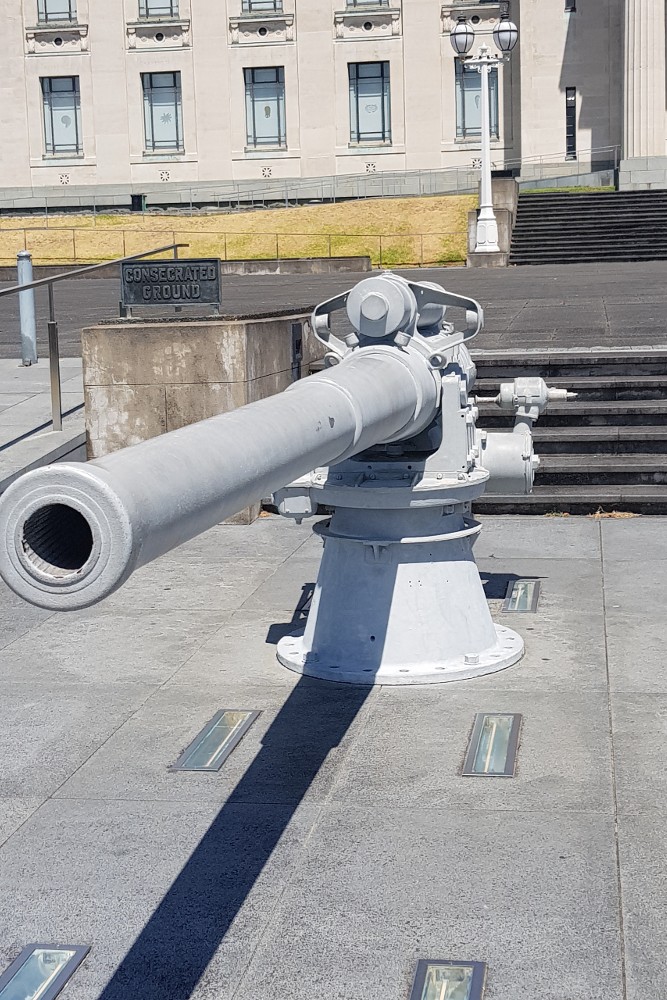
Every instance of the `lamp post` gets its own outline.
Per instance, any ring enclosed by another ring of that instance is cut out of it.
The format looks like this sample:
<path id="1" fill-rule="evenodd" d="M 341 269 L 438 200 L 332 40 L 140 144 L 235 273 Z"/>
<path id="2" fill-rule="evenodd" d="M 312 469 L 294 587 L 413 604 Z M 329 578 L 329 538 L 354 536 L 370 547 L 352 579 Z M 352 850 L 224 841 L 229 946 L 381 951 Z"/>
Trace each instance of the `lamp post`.
<path id="1" fill-rule="evenodd" d="M 450 41 L 457 56 L 471 66 L 477 69 L 481 76 L 481 179 L 480 202 L 477 224 L 475 253 L 494 253 L 499 251 L 497 223 L 493 208 L 491 176 L 490 105 L 490 74 L 493 67 L 508 59 L 518 40 L 518 29 L 505 14 L 493 29 L 493 38 L 499 53 L 493 53 L 486 44 L 482 44 L 477 55 L 471 59 L 468 55 L 475 41 L 475 33 L 464 16 L 459 17 L 458 22 L 450 34 Z"/>

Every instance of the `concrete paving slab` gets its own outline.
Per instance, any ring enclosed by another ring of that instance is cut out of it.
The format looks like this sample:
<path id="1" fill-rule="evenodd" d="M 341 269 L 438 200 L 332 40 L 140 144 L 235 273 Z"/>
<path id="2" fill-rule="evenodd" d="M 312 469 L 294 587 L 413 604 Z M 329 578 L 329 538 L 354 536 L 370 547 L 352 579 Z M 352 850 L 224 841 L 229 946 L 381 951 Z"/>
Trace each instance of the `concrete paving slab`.
<path id="1" fill-rule="evenodd" d="M 667 693 L 667 666 L 664 649 L 664 592 L 667 585 L 667 560 L 647 562 L 609 562 L 605 568 L 606 638 L 611 691 Z"/>
<path id="2" fill-rule="evenodd" d="M 233 612 L 218 632 L 210 636 L 165 685 L 165 689 L 186 692 L 199 685 L 217 699 L 233 696 L 238 699 L 246 695 L 254 697 L 257 691 L 276 692 L 276 697 L 288 695 L 299 677 L 278 664 L 276 657 L 276 643 L 283 635 L 296 630 L 305 620 L 302 616 L 290 623 L 291 614 L 277 615 L 251 609 Z"/>
<path id="3" fill-rule="evenodd" d="M 261 995 L 328 1000 L 407 996 L 418 957 L 477 959 L 490 963 L 486 1000 L 519 996 L 537 1000 L 636 1000 L 664 995 L 663 812 L 659 757 L 667 693 L 636 661 L 656 663 L 664 620 L 660 560 L 600 558 L 600 534 L 624 556 L 623 529 L 642 547 L 638 520 L 603 524 L 586 519 L 486 518 L 478 552 L 494 616 L 524 634 L 528 648 L 523 662 L 493 676 L 441 687 L 372 690 L 303 680 L 275 663 L 275 640 L 287 630 L 304 583 L 315 579 L 321 548 L 309 528 L 269 518 L 249 527 L 223 526 L 170 555 L 171 592 L 158 604 L 165 582 L 159 561 L 134 578 L 130 602 L 34 620 L 0 589 L 1 626 L 17 626 L 0 654 L 0 835 L 10 836 L 0 854 L 0 969 L 29 941 L 67 939 L 92 943 L 94 949 L 66 992 L 77 1000 L 254 1000 Z M 460 779 L 456 775 L 475 710 L 523 711 L 526 719 L 516 779 Z M 217 775 L 169 774 L 167 766 L 218 707 L 261 707 L 263 714 Z M 542 576 L 544 593 L 537 615 L 500 616 L 500 600 L 508 574 Z M 627 940 L 628 993 L 622 989 L 620 915 Z M 614 777 L 620 812 L 621 863 L 616 865 Z M 247 597 L 248 567 L 255 558 L 260 586 Z M 220 610 L 215 583 L 230 587 L 230 609 Z M 613 687 L 606 686 L 605 614 Z M 198 588 L 195 600 L 179 597 L 178 588 Z M 613 734 L 609 730 L 607 697 L 612 696 Z"/>
<path id="4" fill-rule="evenodd" d="M 665 523 L 662 517 L 643 516 L 638 518 L 619 520 L 607 519 L 599 521 L 601 530 L 603 555 L 606 564 L 613 562 L 637 562 L 642 563 L 667 560 L 667 535 L 664 530 Z"/>
<path id="5" fill-rule="evenodd" d="M 613 726 L 616 780 L 619 814 L 635 815 L 652 811 L 663 812 L 667 810 L 667 775 L 664 768 L 664 747 L 667 736 L 667 694 L 615 692 L 612 698 Z"/>
<path id="6" fill-rule="evenodd" d="M 58 791 L 58 797 L 154 801 L 205 801 L 286 805 L 326 800 L 339 774 L 345 756 L 365 720 L 372 693 L 344 685 L 328 685 L 308 679 L 300 680 L 284 671 L 295 681 L 287 693 L 259 687 L 244 693 L 246 701 L 232 696 L 216 702 L 203 684 L 196 691 L 161 689 Z M 216 712 L 223 708 L 256 709 L 263 712 L 218 773 L 171 772 L 168 768 Z"/>
<path id="7" fill-rule="evenodd" d="M 475 545 L 474 551 L 477 559 L 488 558 L 522 557 L 545 559 L 598 559 L 600 550 L 598 522 L 585 518 L 510 516 L 490 518 L 481 516 L 479 519 L 484 527 Z"/>
<path id="8" fill-rule="evenodd" d="M 175 673 L 185 660 L 225 623 L 226 613 L 206 611 L 153 611 L 147 614 L 143 609 L 125 610 L 123 614 L 91 609 L 70 614 L 59 613 L 14 642 L 11 647 L 12 672 L 23 680 L 41 686 L 56 686 L 73 682 L 93 688 L 99 683 L 116 682 L 161 684 Z"/>
<path id="9" fill-rule="evenodd" d="M 667 922 L 665 918 L 665 899 L 667 895 L 667 877 L 664 861 L 667 850 L 667 836 L 663 813 L 649 812 L 640 815 L 619 817 L 619 842 L 621 891 L 623 900 L 626 989 L 627 1000 L 642 1000 L 646 997 L 664 997 L 667 993 L 667 965 L 664 960 L 667 944 Z"/>
<path id="10" fill-rule="evenodd" d="M 102 994 L 109 996 L 207 996 L 194 987 L 223 940 L 232 983 L 238 980 L 283 890 L 317 813 L 306 806 L 296 814 L 289 808 L 232 805 L 219 813 L 215 803 L 153 803 L 149 812 L 143 803 L 51 800 L 7 842 L 0 860 L 0 879 L 3 889 L 0 911 L 0 957 L 7 961 L 22 940 L 81 940 L 93 945 L 84 977 L 77 976 L 68 987 L 69 997 L 99 996 L 104 984 L 138 939 L 138 950 L 126 960 L 121 976 Z M 146 926 L 146 917 L 152 913 L 153 925 Z"/>
<path id="11" fill-rule="evenodd" d="M 0 799 L 15 799 L 25 796 L 47 798 L 99 748 L 146 700 L 154 689 L 154 685 L 107 683 L 93 688 L 70 684 L 56 687 L 16 680 L 3 682 L 0 710 L 0 758 L 2 765 L 0 776 Z"/>
<path id="12" fill-rule="evenodd" d="M 0 445 L 5 444 L 21 433 L 32 432 L 39 426 L 51 422 L 52 416 L 50 396 L 46 391 L 29 396 L 19 405 L 14 405 L 4 410 L 0 418 Z M 68 413 L 81 406 L 83 402 L 81 391 L 70 391 L 65 387 L 62 396 L 62 405 L 63 413 Z"/>
<path id="13" fill-rule="evenodd" d="M 277 913 L 237 993 L 238 1000 L 257 1000 L 268 995 L 304 1000 L 313 996 L 313 983 L 320 983 L 324 997 L 353 997 L 357 1000 L 406 996 L 418 957 L 448 957 L 489 962 L 489 1000 L 517 996 L 545 1000 L 566 997 L 570 1000 L 615 1000 L 622 995 L 613 827 L 607 819 L 593 815 L 479 812 L 474 818 L 459 809 L 398 808 L 394 804 L 331 806 L 310 837 L 305 861 L 294 874 Z"/>
<path id="14" fill-rule="evenodd" d="M 612 806 L 611 746 L 606 692 L 546 692 L 504 691 L 500 673 L 496 690 L 456 684 L 402 691 L 385 687 L 374 701 L 364 730 L 356 741 L 333 797 L 339 801 L 375 804 L 392 802 L 401 807 L 411 803 L 418 809 L 438 806 L 454 809 L 553 812 L 571 811 L 608 813 Z M 524 717 L 515 779 L 460 778 L 460 772 L 476 712 L 520 712 Z"/>
<path id="15" fill-rule="evenodd" d="M 51 612 L 30 605 L 20 599 L 0 581 L 0 652 L 18 638 L 26 634 L 34 627 L 45 621 L 51 616 Z M 0 679 L 11 669 L 11 660 L 8 654 L 0 653 Z"/>
<path id="16" fill-rule="evenodd" d="M 236 610 L 302 545 L 307 536 L 304 530 L 284 530 L 296 527 L 277 517 L 259 518 L 255 525 L 220 525 L 160 560 L 154 565 L 138 571 L 123 588 L 105 601 L 105 608 L 120 612 L 124 609 L 140 608 L 162 610 Z"/>
<path id="17" fill-rule="evenodd" d="M 242 605 L 244 611 L 254 610 L 264 615 L 271 612 L 278 617 L 287 615 L 287 622 L 303 597 L 305 588 L 307 592 L 312 590 L 317 578 L 321 556 L 313 552 L 310 556 L 302 557 L 297 553 L 289 560 L 281 564 Z"/>
<path id="18" fill-rule="evenodd" d="M 31 398 L 31 393 L 13 393 L 4 393 L 0 398 L 0 413 L 4 413 L 9 409 Z"/>
<path id="19" fill-rule="evenodd" d="M 43 802 L 43 796 L 0 797 L 0 849 L 6 841 L 21 825 L 27 821 Z"/>

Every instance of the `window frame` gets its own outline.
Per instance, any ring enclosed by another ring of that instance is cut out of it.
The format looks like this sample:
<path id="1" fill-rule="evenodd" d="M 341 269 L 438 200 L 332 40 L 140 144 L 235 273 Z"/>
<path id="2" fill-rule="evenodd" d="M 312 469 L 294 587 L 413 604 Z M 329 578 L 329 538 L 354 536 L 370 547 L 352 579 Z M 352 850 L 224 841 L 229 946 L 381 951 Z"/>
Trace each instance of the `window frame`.
<path id="1" fill-rule="evenodd" d="M 49 5 L 49 0 L 37 0 L 37 24 L 44 25 L 56 23 L 77 23 L 77 0 L 61 0 L 61 3 L 67 7 L 69 12 L 67 16 L 51 16 L 48 9 Z"/>
<path id="2" fill-rule="evenodd" d="M 456 137 L 457 141 L 481 140 L 481 106 L 480 110 L 480 122 L 479 127 L 466 125 L 464 80 L 467 74 L 471 79 L 473 73 L 477 74 L 480 81 L 480 93 L 482 82 L 482 76 L 476 68 L 468 66 L 464 59 L 455 58 L 455 95 Z M 496 83 L 491 86 L 489 113 L 490 117 L 490 140 L 500 141 L 500 125 L 499 78 L 498 67 L 494 66 L 490 70 L 490 79 Z"/>
<path id="3" fill-rule="evenodd" d="M 390 60 L 373 60 L 361 62 L 348 62 L 349 114 L 349 126 L 350 146 L 390 146 L 392 142 L 391 72 Z M 376 79 L 381 81 L 382 129 L 380 133 L 362 133 L 360 126 L 359 104 L 360 100 L 359 89 L 359 80 Z M 359 76 L 359 69 L 366 66 L 381 66 L 381 73 L 377 76 Z"/>
<path id="4" fill-rule="evenodd" d="M 144 152 L 149 154 L 160 153 L 184 153 L 184 147 L 181 71 L 157 71 L 155 72 L 141 72 L 141 81 L 144 128 Z M 174 115 L 175 141 L 172 145 L 161 144 L 155 139 L 154 118 L 154 103 L 153 94 L 157 91 L 164 91 L 172 89 L 174 93 Z M 152 83 L 155 76 L 172 76 L 174 81 L 171 87 L 157 87 Z M 149 87 L 145 85 L 149 80 Z"/>
<path id="5" fill-rule="evenodd" d="M 244 81 L 246 128 L 246 149 L 250 150 L 261 149 L 287 149 L 285 66 L 254 66 L 243 68 Z M 277 90 L 277 124 L 276 141 L 268 141 L 264 138 L 258 137 L 256 108 L 259 99 L 256 95 L 256 88 L 268 83 L 275 83 Z M 265 73 L 269 71 L 274 71 L 277 78 L 273 81 L 255 80 L 255 73 Z"/>
<path id="6" fill-rule="evenodd" d="M 81 116 L 80 79 L 79 75 L 56 76 L 40 77 L 40 88 L 42 96 L 42 112 L 44 151 L 44 157 L 75 157 L 83 155 L 83 142 Z M 74 147 L 65 148 L 59 147 L 55 140 L 53 94 L 70 93 L 73 97 L 73 111 L 75 142 Z M 59 90 L 54 90 L 52 84 L 54 80 L 71 80 L 73 85 L 71 91 Z"/>
<path id="7" fill-rule="evenodd" d="M 170 19 L 174 19 L 179 17 L 179 0 L 139 0 L 138 14 L 139 20 Z M 151 4 L 162 7 L 162 11 L 153 12 L 150 8 Z"/>
<path id="8" fill-rule="evenodd" d="M 242 0 L 242 13 L 283 13 L 283 0 Z"/>

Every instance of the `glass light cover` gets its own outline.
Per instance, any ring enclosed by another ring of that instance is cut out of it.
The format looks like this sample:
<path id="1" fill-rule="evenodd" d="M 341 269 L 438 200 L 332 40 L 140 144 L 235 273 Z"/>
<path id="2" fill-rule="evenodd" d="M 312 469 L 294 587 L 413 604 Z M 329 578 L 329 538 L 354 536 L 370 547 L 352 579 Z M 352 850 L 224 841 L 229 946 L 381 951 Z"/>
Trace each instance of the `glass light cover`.
<path id="1" fill-rule="evenodd" d="M 540 581 L 535 579 L 521 579 L 513 582 L 508 591 L 503 609 L 504 612 L 533 612 L 537 610 L 540 593 Z"/>
<path id="2" fill-rule="evenodd" d="M 204 728 L 173 766 L 172 770 L 217 771 L 258 716 L 260 712 L 240 710 L 221 710 Z"/>
<path id="3" fill-rule="evenodd" d="M 430 965 L 427 969 L 423 991 L 419 1000 L 470 1000 L 470 994 L 473 978 L 473 967 L 462 965 L 458 966 Z"/>
<path id="4" fill-rule="evenodd" d="M 496 45 L 499 50 L 505 53 L 511 52 L 515 47 L 518 41 L 518 30 L 515 24 L 509 20 L 509 16 L 504 15 L 494 28 L 493 33 L 494 40 Z"/>
<path id="5" fill-rule="evenodd" d="M 474 42 L 475 34 L 465 17 L 461 15 L 455 27 L 450 34 L 450 41 L 455 52 L 459 56 L 466 55 L 470 50 Z"/>
<path id="6" fill-rule="evenodd" d="M 504 774 L 506 770 L 509 745 L 515 716 L 509 715 L 487 715 L 482 727 L 473 766 L 474 772 L 478 774 Z"/>
<path id="7" fill-rule="evenodd" d="M 39 948 L 33 951 L 23 963 L 15 974 L 0 992 L 0 1000 L 39 1000 L 46 995 L 56 979 L 77 953 L 72 950 L 62 950 Z"/>

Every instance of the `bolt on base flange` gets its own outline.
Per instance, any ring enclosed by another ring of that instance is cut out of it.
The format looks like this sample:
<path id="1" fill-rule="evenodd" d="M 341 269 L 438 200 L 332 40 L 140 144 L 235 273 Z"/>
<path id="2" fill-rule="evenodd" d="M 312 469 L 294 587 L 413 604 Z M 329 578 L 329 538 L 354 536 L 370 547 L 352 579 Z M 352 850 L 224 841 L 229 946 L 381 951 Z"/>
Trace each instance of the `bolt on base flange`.
<path id="1" fill-rule="evenodd" d="M 315 656 L 305 652 L 303 642 L 303 629 L 280 640 L 277 649 L 277 657 L 280 663 L 292 671 L 311 677 L 332 681 L 366 686 L 379 685 L 407 685 L 443 683 L 468 679 L 502 670 L 518 662 L 524 654 L 524 641 L 518 634 L 505 626 L 494 625 L 498 642 L 483 652 L 448 658 L 444 654 L 442 660 L 437 662 L 407 664 L 402 666 L 395 664 L 382 664 L 377 669 L 357 663 L 323 663 Z"/>

